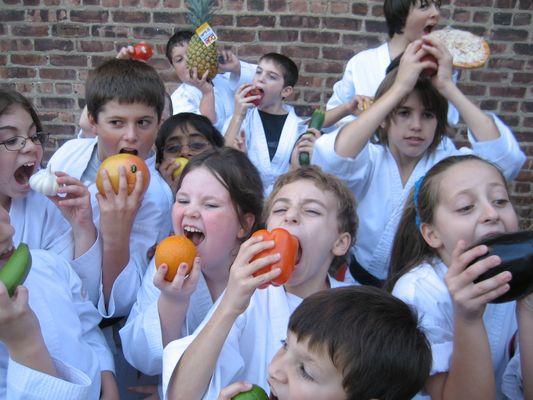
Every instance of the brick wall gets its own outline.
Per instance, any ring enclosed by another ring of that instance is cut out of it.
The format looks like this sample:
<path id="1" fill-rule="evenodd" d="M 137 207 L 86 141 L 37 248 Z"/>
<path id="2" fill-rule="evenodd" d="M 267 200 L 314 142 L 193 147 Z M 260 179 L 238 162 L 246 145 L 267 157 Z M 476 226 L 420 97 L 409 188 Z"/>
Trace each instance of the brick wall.
<path id="1" fill-rule="evenodd" d="M 32 98 L 48 130 L 53 132 L 58 144 L 74 135 L 83 99 L 87 71 L 108 57 L 113 57 L 121 46 L 144 39 L 157 46 L 157 53 L 150 62 L 162 74 L 170 92 L 176 87 L 175 76 L 164 56 L 164 44 L 175 28 L 187 28 L 183 0 L 0 0 L 0 79 Z M 332 84 L 342 75 L 345 62 L 356 52 L 378 44 L 387 37 L 380 0 L 360 1 L 284 0 L 219 0 L 219 7 L 213 25 L 224 44 L 231 45 L 241 59 L 253 61 L 266 52 L 277 51 L 289 55 L 298 63 L 301 76 L 293 101 L 301 114 L 307 114 L 315 106 L 324 105 L 331 93 Z M 443 2 L 443 23 L 470 30 L 489 39 L 493 54 L 484 69 L 463 73 L 461 88 L 485 109 L 497 112 L 513 129 L 529 159 L 513 187 L 513 196 L 524 227 L 531 229 L 533 222 L 532 204 L 533 174 L 533 56 L 532 0 L 451 0 Z M 465 130 L 460 130 L 456 138 L 461 141 Z"/>

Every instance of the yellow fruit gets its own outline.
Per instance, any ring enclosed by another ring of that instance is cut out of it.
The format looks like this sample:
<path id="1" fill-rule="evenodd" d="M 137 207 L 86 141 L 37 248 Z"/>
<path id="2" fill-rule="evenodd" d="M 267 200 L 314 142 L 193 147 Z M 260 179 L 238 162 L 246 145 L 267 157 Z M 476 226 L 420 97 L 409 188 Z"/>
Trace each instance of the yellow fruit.
<path id="1" fill-rule="evenodd" d="M 169 267 L 165 276 L 165 280 L 172 282 L 177 272 L 178 268 L 181 263 L 186 263 L 188 267 L 186 275 L 190 273 L 196 253 L 196 247 L 192 241 L 184 236 L 174 235 L 166 238 L 159 243 L 155 252 L 155 260 L 156 268 L 159 268 L 161 264 L 165 264 Z"/>
<path id="2" fill-rule="evenodd" d="M 201 78 L 207 69 L 209 71 L 208 78 L 212 80 L 218 72 L 218 58 L 216 42 L 206 46 L 196 33 L 189 42 L 186 53 L 186 64 L 189 69 L 197 68 L 198 77 Z M 205 22 L 210 23 L 212 16 L 212 11 L 214 4 L 214 0 L 189 0 L 187 3 L 189 21 L 193 26 L 193 30 L 199 27 Z"/>
<path id="3" fill-rule="evenodd" d="M 178 166 L 180 167 L 173 171 L 172 176 L 173 179 L 175 179 L 180 176 L 183 170 L 187 164 L 188 163 L 188 159 L 183 157 L 179 157 L 175 159 L 175 164 L 180 165 Z"/>

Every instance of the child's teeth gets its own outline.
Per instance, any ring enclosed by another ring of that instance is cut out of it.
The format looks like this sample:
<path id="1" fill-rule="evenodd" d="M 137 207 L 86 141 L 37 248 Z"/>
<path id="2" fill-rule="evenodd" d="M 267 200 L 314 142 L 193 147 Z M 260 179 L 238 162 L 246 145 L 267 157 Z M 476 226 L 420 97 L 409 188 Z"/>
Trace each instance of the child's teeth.
<path id="1" fill-rule="evenodd" d="M 184 230 L 190 232 L 196 232 L 200 233 L 202 232 L 198 229 L 193 227 L 185 227 Z"/>

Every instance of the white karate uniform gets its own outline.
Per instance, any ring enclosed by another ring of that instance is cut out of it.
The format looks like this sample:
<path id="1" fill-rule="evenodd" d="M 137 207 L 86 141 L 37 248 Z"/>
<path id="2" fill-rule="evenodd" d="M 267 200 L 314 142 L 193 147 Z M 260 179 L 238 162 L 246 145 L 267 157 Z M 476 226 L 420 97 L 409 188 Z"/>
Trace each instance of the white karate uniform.
<path id="1" fill-rule="evenodd" d="M 216 122 L 214 125 L 218 130 L 222 130 L 225 121 L 232 117 L 234 106 L 234 94 L 236 89 L 244 83 L 250 82 L 253 77 L 252 72 L 255 73 L 256 65 L 240 62 L 241 66 L 241 74 L 228 73 L 224 74 L 218 74 L 213 80 L 215 104 Z M 190 112 L 200 114 L 200 103 L 203 96 L 199 89 L 187 83 L 183 83 L 172 93 L 171 97 L 174 114 L 185 112 Z"/>
<path id="2" fill-rule="evenodd" d="M 414 183 L 439 161 L 448 156 L 473 153 L 498 165 L 507 179 L 511 180 L 517 175 L 526 158 L 509 128 L 498 117 L 492 116 L 501 136 L 495 140 L 478 142 L 469 131 L 468 138 L 473 148 L 457 148 L 450 139 L 445 138 L 433 153 L 427 155 L 418 162 L 405 185 L 403 186 L 396 161 L 387 147 L 369 142 L 355 158 L 341 157 L 335 152 L 334 147 L 337 132 L 322 136 L 316 141 L 311 163 L 321 166 L 324 170 L 337 176 L 345 182 L 355 195 L 357 202 L 357 211 L 359 222 L 355 244 L 352 250 L 361 266 L 377 278 L 383 279 L 387 277 L 391 251 L 398 224 L 402 214 L 405 202 Z M 348 273 L 347 280 L 351 279 Z"/>
<path id="3" fill-rule="evenodd" d="M 307 125 L 301 118 L 296 115 L 292 106 L 283 103 L 284 108 L 288 114 L 282 130 L 277 149 L 271 162 L 266 137 L 261 118 L 257 107 L 253 107 L 248 110 L 241 127 L 245 134 L 245 144 L 248 157 L 258 170 L 261 176 L 266 196 L 270 193 L 278 176 L 288 171 L 290 167 L 290 162 L 291 154 L 297 141 L 307 130 Z M 230 123 L 230 118 L 225 124 L 223 132 L 225 133 Z"/>
<path id="4" fill-rule="evenodd" d="M 507 366 L 503 375 L 502 382 L 502 391 L 506 399 L 513 400 L 524 400 L 524 396 L 522 376 L 520 355 L 519 346 L 517 350 L 509 362 Z"/>
<path id="5" fill-rule="evenodd" d="M 120 331 L 124 356 L 131 365 L 147 375 L 157 375 L 162 373 L 163 342 L 158 307 L 158 302 L 160 291 L 153 283 L 156 270 L 154 258 L 152 259 L 144 278 L 141 288 L 138 293 L 137 300 L 132 309 L 125 326 Z M 193 333 L 203 320 L 212 306 L 213 302 L 204 278 L 201 273 L 196 289 L 191 296 L 185 322 L 182 328 L 180 338 Z"/>
<path id="6" fill-rule="evenodd" d="M 361 95 L 370 97 L 374 97 L 377 90 L 386 75 L 386 70 L 392 60 L 389 53 L 388 43 L 387 42 L 375 48 L 368 49 L 360 52 L 355 55 L 348 61 L 342 78 L 334 84 L 332 97 L 328 100 L 326 108 L 329 110 L 350 101 L 357 95 Z M 449 103 L 448 120 L 451 125 L 456 125 L 459 119 L 459 115 L 455 107 Z M 341 126 L 355 119 L 355 116 L 347 116 L 338 122 L 337 126 Z M 459 75 L 456 70 L 453 75 L 453 80 L 457 81 Z"/>
<path id="7" fill-rule="evenodd" d="M 254 383 L 262 387 L 267 388 L 268 367 L 273 357 L 280 348 L 282 340 L 286 339 L 289 318 L 292 313 L 301 302 L 301 298 L 286 292 L 283 286 L 276 287 L 271 285 L 264 289 L 255 291 L 246 310 L 236 320 L 228 335 L 219 355 L 208 389 L 202 399 L 216 399 L 221 389 L 233 382 L 243 380 Z M 192 335 L 172 342 L 165 347 L 163 355 L 163 392 L 166 396 L 168 385 L 174 369 L 187 348 L 203 328 L 220 302 L 222 295 L 209 314 Z M 347 285 L 329 278 L 331 288 Z"/>
<path id="8" fill-rule="evenodd" d="M 113 358 L 102 333 L 98 327 L 101 317 L 95 307 L 82 292 L 82 283 L 65 259 L 50 251 L 38 250 L 31 250 L 32 266 L 24 284 L 29 290 L 29 305 L 37 317 L 46 346 L 63 379 L 58 379 L 23 366 L 11 360 L 4 344 L 0 342 L 0 399 L 49 399 L 53 398 L 64 399 L 99 399 L 101 384 L 101 371 L 114 371 Z"/>
<path id="9" fill-rule="evenodd" d="M 439 258 L 433 261 L 434 266 L 428 263 L 424 263 L 416 267 L 401 277 L 395 285 L 392 294 L 410 305 L 418 314 L 419 322 L 425 333 L 431 347 L 433 360 L 430 375 L 441 373 L 449 371 L 451 358 L 453 351 L 454 320 L 452 300 L 443 278 L 448 270 Z M 508 349 L 509 343 L 517 328 L 515 313 L 515 301 L 501 304 L 488 304 L 483 315 L 483 320 L 487 333 L 497 387 L 497 399 L 504 399 L 501 389 L 502 376 L 509 359 Z"/>
<path id="10" fill-rule="evenodd" d="M 54 203 L 41 193 L 31 190 L 22 198 L 13 199 L 9 210 L 10 222 L 14 229 L 13 243 L 17 245 L 21 242 L 26 243 L 30 249 L 40 249 L 52 251 L 68 260 L 82 281 L 84 288 L 92 302 L 96 305 L 98 298 L 101 269 L 102 247 L 99 238 L 94 243 L 84 254 L 74 260 L 74 240 L 71 227 Z"/>
<path id="11" fill-rule="evenodd" d="M 147 251 L 152 246 L 167 236 L 171 231 L 171 206 L 173 202 L 173 197 L 169 187 L 159 174 L 155 167 L 155 154 L 145 160 L 150 172 L 150 182 L 134 221 L 130 237 L 130 256 L 129 261 L 114 283 L 106 310 L 101 283 L 101 275 L 99 275 L 100 285 L 98 308 L 103 317 L 127 316 L 134 302 L 148 263 Z M 74 139 L 67 142 L 55 152 L 50 161 L 53 170 L 62 171 L 80 180 L 87 167 L 97 144 L 97 138 L 91 139 Z M 95 182 L 83 182 L 90 190 L 94 224 L 99 227 L 100 212 L 95 195 L 97 191 Z"/>

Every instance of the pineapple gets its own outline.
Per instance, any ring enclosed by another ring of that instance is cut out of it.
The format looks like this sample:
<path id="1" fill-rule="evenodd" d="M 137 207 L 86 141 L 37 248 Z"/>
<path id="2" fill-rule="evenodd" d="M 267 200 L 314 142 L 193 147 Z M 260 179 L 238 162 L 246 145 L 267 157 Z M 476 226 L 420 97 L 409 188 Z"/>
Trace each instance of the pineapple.
<path id="1" fill-rule="evenodd" d="M 197 69 L 198 77 L 202 77 L 206 70 L 209 70 L 208 79 L 212 80 L 216 75 L 218 71 L 218 66 L 216 42 L 212 43 L 210 46 L 206 46 L 196 33 L 189 42 L 186 55 L 187 67 L 192 70 L 195 66 Z M 187 8 L 189 12 L 188 17 L 189 21 L 195 29 L 206 22 L 210 22 L 212 15 L 213 0 L 189 0 Z"/>

